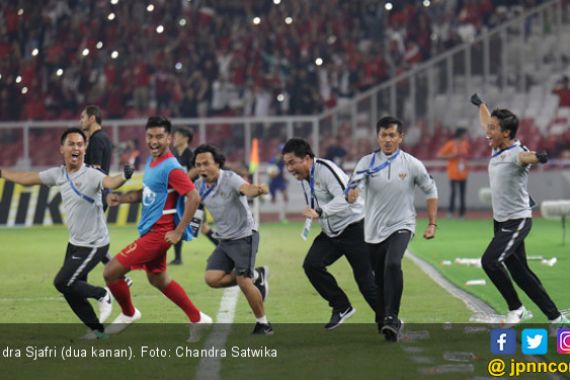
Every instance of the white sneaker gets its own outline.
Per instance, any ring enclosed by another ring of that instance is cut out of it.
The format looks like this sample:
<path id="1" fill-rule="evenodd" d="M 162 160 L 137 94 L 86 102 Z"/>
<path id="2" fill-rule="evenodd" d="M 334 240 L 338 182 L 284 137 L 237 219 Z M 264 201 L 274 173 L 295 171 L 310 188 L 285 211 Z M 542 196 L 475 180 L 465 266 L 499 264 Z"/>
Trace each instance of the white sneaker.
<path id="1" fill-rule="evenodd" d="M 106 295 L 101 298 L 97 300 L 98 305 L 99 309 L 99 315 L 100 313 L 99 319 L 100 323 L 102 323 L 107 320 L 107 318 L 111 315 L 112 311 L 112 307 L 113 297 L 111 291 L 106 286 L 105 291 L 106 289 Z"/>
<path id="2" fill-rule="evenodd" d="M 211 317 L 200 311 L 200 318 L 199 322 L 191 323 L 189 329 L 189 337 L 186 342 L 194 343 L 200 341 L 202 335 L 204 331 L 211 327 L 213 321 Z"/>
<path id="3" fill-rule="evenodd" d="M 533 318 L 533 314 L 527 309 L 523 306 L 522 305 L 519 309 L 513 310 L 508 312 L 505 322 L 506 325 L 514 325 L 520 323 L 521 321 L 528 320 Z"/>
<path id="4" fill-rule="evenodd" d="M 118 316 L 116 318 L 112 323 L 105 328 L 105 333 L 110 334 L 116 334 L 122 331 L 128 327 L 128 326 L 136 321 L 141 319 L 141 312 L 135 308 L 135 312 L 133 316 L 127 316 L 122 313 Z"/>

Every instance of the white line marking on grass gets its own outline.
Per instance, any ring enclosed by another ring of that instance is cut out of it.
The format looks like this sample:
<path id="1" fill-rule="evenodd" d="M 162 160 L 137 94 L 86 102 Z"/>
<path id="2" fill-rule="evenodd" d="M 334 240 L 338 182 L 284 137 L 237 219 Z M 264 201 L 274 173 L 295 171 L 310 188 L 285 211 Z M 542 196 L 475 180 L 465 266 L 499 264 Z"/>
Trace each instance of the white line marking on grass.
<path id="1" fill-rule="evenodd" d="M 448 280 L 433 266 L 424 260 L 416 256 L 407 249 L 406 256 L 413 262 L 436 283 L 453 296 L 465 303 L 468 308 L 474 312 L 489 314 L 493 314 L 497 312 L 491 307 L 480 299 L 463 290 Z"/>
<path id="2" fill-rule="evenodd" d="M 228 337 L 231 331 L 232 324 L 234 320 L 236 306 L 240 290 L 238 285 L 230 288 L 226 288 L 222 297 L 214 326 L 203 346 L 207 349 L 213 347 L 220 349 L 224 348 Z M 221 362 L 219 357 L 216 356 L 212 357 L 202 357 L 199 363 L 196 375 L 196 379 L 201 380 L 218 380 L 220 377 Z"/>
<path id="3" fill-rule="evenodd" d="M 65 301 L 65 300 L 62 295 L 61 297 L 16 297 L 4 298 L 0 298 L 0 302 L 18 302 L 22 301 L 27 302 L 48 301 Z"/>
<path id="4" fill-rule="evenodd" d="M 26 302 L 49 301 L 65 301 L 65 298 L 62 296 L 40 296 L 38 297 L 4 297 L 0 298 L 0 302 L 18 302 L 22 301 Z M 153 294 L 149 295 L 138 295 L 132 296 L 133 301 L 144 298 L 161 298 L 165 297 L 161 294 Z"/>
<path id="5" fill-rule="evenodd" d="M 494 314 L 497 312 L 493 308 L 478 298 L 463 290 L 449 281 L 433 266 L 424 260 L 416 256 L 407 249 L 406 256 L 413 262 L 436 283 L 453 296 L 463 301 L 470 310 L 481 313 L 490 314 Z M 529 355 L 528 358 L 539 362 L 545 362 L 545 358 L 537 356 Z M 550 373 L 548 377 L 553 380 L 559 379 L 556 374 Z"/>

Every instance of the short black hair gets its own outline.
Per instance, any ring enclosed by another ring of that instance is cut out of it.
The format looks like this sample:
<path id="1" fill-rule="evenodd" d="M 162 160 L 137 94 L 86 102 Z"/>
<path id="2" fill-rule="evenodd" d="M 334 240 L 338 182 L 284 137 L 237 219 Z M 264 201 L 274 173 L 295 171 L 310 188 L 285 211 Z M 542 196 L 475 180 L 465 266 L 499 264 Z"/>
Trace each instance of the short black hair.
<path id="1" fill-rule="evenodd" d="M 165 131 L 170 134 L 172 129 L 171 121 L 167 118 L 162 116 L 152 116 L 148 118 L 145 128 L 145 130 L 156 127 L 164 127 Z"/>
<path id="2" fill-rule="evenodd" d="M 97 123 L 97 124 L 101 125 L 102 122 L 101 111 L 99 107 L 95 105 L 87 105 L 84 110 L 87 116 L 89 117 L 94 116 Z"/>
<path id="3" fill-rule="evenodd" d="M 174 133 L 178 133 L 185 137 L 186 138 L 188 143 L 192 142 L 194 134 L 192 130 L 189 128 L 181 127 L 174 129 Z"/>
<path id="4" fill-rule="evenodd" d="M 497 108 L 491 113 L 491 117 L 495 117 L 498 119 L 501 131 L 509 131 L 510 135 L 510 139 L 514 139 L 516 135 L 518 128 L 519 123 L 518 119 L 515 114 L 510 111 L 511 110 Z"/>
<path id="5" fill-rule="evenodd" d="M 458 139 L 461 138 L 467 133 L 467 129 L 462 127 L 460 127 L 456 129 L 454 133 L 454 138 Z"/>
<path id="6" fill-rule="evenodd" d="M 380 131 L 380 129 L 389 129 L 394 123 L 397 127 L 397 130 L 400 135 L 404 134 L 403 133 L 403 125 L 402 121 L 394 117 L 390 116 L 386 116 L 379 119 L 376 125 L 376 132 L 377 136 Z"/>
<path id="7" fill-rule="evenodd" d="M 315 156 L 310 145 L 306 140 L 298 138 L 292 138 L 286 142 L 281 152 L 283 156 L 288 153 L 293 153 L 296 157 L 303 158 L 308 155 L 312 158 L 316 157 Z"/>
<path id="8" fill-rule="evenodd" d="M 87 140 L 86 136 L 82 129 L 76 127 L 72 127 L 65 130 L 61 136 L 60 141 L 60 145 L 63 145 L 66 139 L 69 134 L 76 133 L 80 134 L 83 138 L 84 142 L 88 141 Z"/>
<path id="9" fill-rule="evenodd" d="M 198 154 L 205 153 L 211 153 L 215 162 L 218 163 L 220 168 L 223 168 L 226 160 L 225 156 L 219 151 L 217 147 L 209 144 L 202 144 L 197 147 L 194 151 L 194 155 L 192 164 L 195 166 Z"/>

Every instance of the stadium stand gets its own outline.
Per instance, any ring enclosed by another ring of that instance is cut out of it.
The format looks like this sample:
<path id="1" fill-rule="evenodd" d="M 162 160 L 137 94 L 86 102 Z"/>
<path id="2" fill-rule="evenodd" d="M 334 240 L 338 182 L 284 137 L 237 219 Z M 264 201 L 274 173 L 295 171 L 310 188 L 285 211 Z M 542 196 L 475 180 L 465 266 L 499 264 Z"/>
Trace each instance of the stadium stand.
<path id="1" fill-rule="evenodd" d="M 471 38 L 481 30 L 498 24 L 507 13 L 520 11 L 520 4 L 533 5 L 533 1 L 435 1 L 427 8 L 419 1 L 398 1 L 388 13 L 380 1 L 357 2 L 337 0 L 324 2 L 251 0 L 246 2 L 222 1 L 168 1 L 140 2 L 91 0 L 61 1 L 49 0 L 40 5 L 16 1 L 1 2 L 0 12 L 4 25 L 0 39 L 0 87 L 4 106 L 0 115 L 3 120 L 63 120 L 76 118 L 83 104 L 100 104 L 106 112 L 106 118 L 131 118 L 154 113 L 165 113 L 172 117 L 189 117 L 219 115 L 313 114 L 336 105 L 340 98 L 349 98 L 416 64 Z M 505 11 L 494 12 L 497 7 Z"/>
<path id="2" fill-rule="evenodd" d="M 469 0 L 443 1 L 396 1 L 388 11 L 383 0 L 308 2 L 300 0 L 198 1 L 163 1 L 141 2 L 92 0 L 46 1 L 40 5 L 14 0 L 0 4 L 0 89 L 0 120 L 76 120 L 84 104 L 97 103 L 105 110 L 104 119 L 130 119 L 160 113 L 173 117 L 311 115 L 348 102 L 355 96 L 499 25 L 544 1 Z M 500 102 L 520 115 L 527 143 L 535 148 L 547 148 L 557 156 L 570 155 L 565 149 L 570 145 L 570 108 L 560 104 L 561 94 L 552 92 L 560 76 L 544 62 L 524 62 L 529 73 L 527 91 L 519 92 L 511 83 L 500 89 L 498 76 L 491 79 L 486 95 L 490 103 Z M 408 135 L 406 149 L 421 159 L 431 159 L 437 147 L 447 140 L 455 126 L 474 125 L 476 115 L 466 111 L 463 94 L 449 98 L 440 94 L 434 97 L 434 114 L 441 115 L 429 134 L 421 117 Z M 536 25 L 543 25 L 533 21 L 526 26 L 524 43 L 512 43 L 505 47 L 508 56 L 519 57 L 532 50 L 539 51 L 538 57 L 550 57 L 555 49 L 565 49 L 566 63 L 570 54 L 570 33 L 564 33 L 560 42 L 552 34 L 545 37 Z M 365 129 L 341 120 L 336 135 L 356 140 L 346 159 L 352 159 L 374 148 Z M 23 149 L 20 131 L 1 130 L 0 163 L 16 164 L 15 153 Z M 222 146 L 242 146 L 232 133 L 232 125 L 207 125 L 207 141 Z M 31 147 L 48 144 L 61 130 L 31 129 L 29 139 Z M 269 159 L 282 141 L 281 133 L 269 131 L 264 141 L 262 159 Z M 52 165 L 55 158 L 41 149 L 31 149 L 30 157 L 33 164 Z M 119 141 L 144 140 L 139 127 L 120 127 Z M 487 145 L 481 135 L 473 134 L 471 144 L 474 158 L 487 155 Z M 322 131 L 320 150 L 324 152 L 333 136 L 330 131 Z M 244 157 L 244 148 L 231 151 L 230 159 Z M 475 74 L 471 79 L 474 87 L 484 79 Z M 367 117 L 358 117 L 356 123 L 367 124 Z"/>

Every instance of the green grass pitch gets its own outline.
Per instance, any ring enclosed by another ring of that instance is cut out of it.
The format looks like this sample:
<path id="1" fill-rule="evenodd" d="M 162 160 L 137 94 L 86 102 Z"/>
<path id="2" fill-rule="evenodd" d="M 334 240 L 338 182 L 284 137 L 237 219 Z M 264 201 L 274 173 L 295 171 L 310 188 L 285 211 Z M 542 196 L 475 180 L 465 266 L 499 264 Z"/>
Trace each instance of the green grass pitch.
<path id="1" fill-rule="evenodd" d="M 239 295 L 234 324 L 224 347 L 258 348 L 266 346 L 278 350 L 278 357 L 261 359 L 230 357 L 220 360 L 219 378 L 270 378 L 274 379 L 307 378 L 340 379 L 350 377 L 386 379 L 408 379 L 427 378 L 448 379 L 467 378 L 474 375 L 487 376 L 486 365 L 490 359 L 488 330 L 467 333 L 470 310 L 460 301 L 435 284 L 409 260 L 404 260 L 405 286 L 401 314 L 412 334 L 419 334 L 418 341 L 405 340 L 396 345 L 386 342 L 371 323 L 374 316 L 359 293 L 346 260 L 341 259 L 329 268 L 345 291 L 358 311 L 343 327 L 328 333 L 322 327 L 330 316 L 330 309 L 310 285 L 302 269 L 302 261 L 311 242 L 299 239 L 302 224 L 261 224 L 261 241 L 257 264 L 270 266 L 270 293 L 266 303 L 266 313 L 275 326 L 274 337 L 254 337 L 249 335 L 254 319 L 243 296 Z M 143 272 L 137 270 L 131 274 L 135 282 L 132 288 L 134 304 L 142 311 L 143 319 L 124 333 L 107 341 L 90 343 L 75 340 L 85 331 L 51 283 L 63 260 L 67 236 L 65 227 L 57 227 L 0 229 L 1 259 L 0 325 L 3 342 L 0 346 L 49 343 L 55 347 L 68 346 L 74 349 L 133 347 L 135 351 L 144 344 L 170 350 L 183 346 L 187 332 L 185 315 L 147 282 Z M 449 279 L 504 313 L 507 308 L 481 268 L 456 265 L 444 266 L 441 262 L 459 257 L 479 258 L 491 238 L 492 224 L 491 220 L 440 221 L 436 240 L 426 241 L 420 237 L 427 221 L 419 220 L 417 235 L 410 245 L 410 250 L 432 264 Z M 179 358 L 172 356 L 163 359 L 137 357 L 132 361 L 117 359 L 87 359 L 67 361 L 62 372 L 61 361 L 53 359 L 31 360 L 2 359 L 3 374 L 9 378 L 57 377 L 62 379 L 89 378 L 153 378 L 186 379 L 195 377 L 203 361 L 195 358 Z M 570 306 L 570 297 L 565 290 L 565 278 L 570 266 L 567 247 L 562 246 L 560 224 L 537 219 L 527 242 L 528 256 L 558 257 L 557 265 L 550 267 L 531 260 L 530 265 L 561 309 Z M 181 283 L 197 306 L 210 315 L 217 315 L 223 291 L 206 287 L 203 278 L 206 259 L 214 247 L 204 237 L 183 246 L 184 265 L 168 268 L 170 276 Z M 447 351 L 474 352 L 477 358 L 466 364 L 467 373 L 437 373 L 437 366 L 455 364 L 444 359 Z M 137 236 L 135 226 L 111 227 L 111 251 L 114 255 Z M 534 312 L 536 322 L 544 322 L 544 317 L 520 291 L 524 304 Z M 90 274 L 90 282 L 103 285 L 101 265 Z M 467 287 L 462 284 L 471 279 L 487 279 L 486 286 Z M 545 360 L 559 359 L 551 341 L 550 351 Z M 194 348 L 207 348 L 208 336 Z M 24 323 L 28 328 L 9 328 Z M 116 304 L 112 318 L 120 311 Z M 46 323 L 53 324 L 51 328 L 41 327 Z M 319 231 L 313 227 L 312 238 Z M 517 355 L 517 360 L 526 360 L 522 355 Z"/>
<path id="2" fill-rule="evenodd" d="M 53 286 L 52 281 L 63 260 L 67 236 L 65 227 L 53 227 L 0 229 L 1 255 L 3 265 L 0 269 L 2 288 L 0 303 L 4 311 L 0 316 L 1 323 L 32 323 L 39 322 L 58 323 L 76 322 L 66 303 Z M 260 229 L 261 241 L 257 265 L 270 265 L 270 293 L 266 305 L 267 314 L 272 321 L 278 323 L 325 323 L 330 315 L 330 309 L 311 286 L 302 269 L 302 262 L 310 243 L 300 239 L 301 224 L 262 224 Z M 470 279 L 487 279 L 487 286 L 462 287 L 484 300 L 500 312 L 505 312 L 505 305 L 481 268 L 456 265 L 444 266 L 440 262 L 460 257 L 479 258 L 491 238 L 492 222 L 488 220 L 440 220 L 436 239 L 429 241 L 420 238 L 425 221 L 419 220 L 418 232 L 409 247 L 412 252 L 430 262 L 448 278 L 459 285 Z M 416 322 L 464 322 L 471 314 L 460 301 L 450 296 L 408 260 L 404 260 L 405 287 L 401 314 L 404 319 Z M 561 243 L 560 223 L 535 219 L 533 229 L 527 240 L 527 256 L 557 257 L 558 261 L 554 267 L 545 266 L 536 261 L 529 262 L 559 307 L 566 308 L 570 306 L 570 295 L 565 290 L 565 279 L 570 268 L 567 249 Z M 208 288 L 202 280 L 206 261 L 213 248 L 208 240 L 202 237 L 183 246 L 184 265 L 168 268 L 169 275 L 182 284 L 196 305 L 207 313 L 216 315 L 223 290 Z M 160 293 L 149 285 L 143 271 L 135 271 L 131 274 L 135 282 L 132 291 L 134 302 L 143 314 L 142 322 L 155 323 L 175 323 L 185 321 L 185 316 Z M 329 268 L 358 310 L 350 322 L 371 322 L 374 316 L 358 291 L 347 262 L 342 258 Z M 111 253 L 115 254 L 137 236 L 134 226 L 111 227 Z M 234 321 L 246 323 L 254 320 L 244 298 L 240 296 Z M 90 273 L 90 282 L 103 285 L 101 264 Z M 543 321 L 542 315 L 520 291 L 524 303 L 532 309 L 538 321 Z M 319 231 L 314 227 L 313 236 Z"/>

